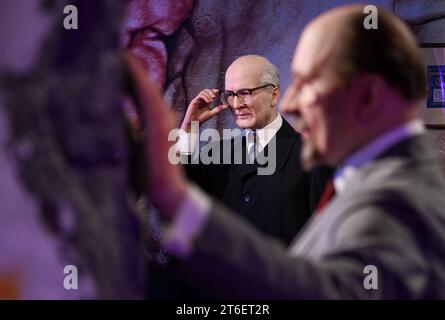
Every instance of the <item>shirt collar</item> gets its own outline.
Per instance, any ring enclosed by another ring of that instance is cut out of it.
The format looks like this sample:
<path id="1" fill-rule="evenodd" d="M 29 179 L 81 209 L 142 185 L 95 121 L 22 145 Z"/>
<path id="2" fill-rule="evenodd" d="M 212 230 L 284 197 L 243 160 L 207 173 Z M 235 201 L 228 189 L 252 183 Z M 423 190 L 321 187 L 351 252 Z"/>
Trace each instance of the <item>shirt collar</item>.
<path id="1" fill-rule="evenodd" d="M 281 127 L 283 122 L 282 117 L 278 112 L 277 115 L 275 119 L 270 123 L 264 127 L 260 129 L 255 129 L 256 133 L 258 150 L 260 153 L 264 147 L 269 143 L 276 134 Z M 252 133 L 252 129 L 246 129 L 246 137 L 251 131 Z"/>
<path id="2" fill-rule="evenodd" d="M 334 177 L 334 184 L 336 192 L 339 193 L 343 192 L 346 184 L 357 171 L 360 168 L 365 164 L 375 159 L 386 150 L 397 143 L 409 137 L 421 134 L 425 131 L 423 122 L 419 119 L 415 119 L 388 131 L 382 135 L 373 140 L 346 159 L 342 165 L 336 170 Z"/>

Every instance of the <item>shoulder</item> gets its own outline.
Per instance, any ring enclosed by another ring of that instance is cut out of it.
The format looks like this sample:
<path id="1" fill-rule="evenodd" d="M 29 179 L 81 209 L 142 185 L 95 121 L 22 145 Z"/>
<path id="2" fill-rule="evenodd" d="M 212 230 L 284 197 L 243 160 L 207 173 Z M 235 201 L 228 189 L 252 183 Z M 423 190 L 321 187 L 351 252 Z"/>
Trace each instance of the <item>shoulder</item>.
<path id="1" fill-rule="evenodd" d="M 282 116 L 282 124 L 280 128 L 277 133 L 277 135 L 281 135 L 285 137 L 293 137 L 297 139 L 300 139 L 301 135 L 300 133 L 296 131 L 288 121 Z"/>

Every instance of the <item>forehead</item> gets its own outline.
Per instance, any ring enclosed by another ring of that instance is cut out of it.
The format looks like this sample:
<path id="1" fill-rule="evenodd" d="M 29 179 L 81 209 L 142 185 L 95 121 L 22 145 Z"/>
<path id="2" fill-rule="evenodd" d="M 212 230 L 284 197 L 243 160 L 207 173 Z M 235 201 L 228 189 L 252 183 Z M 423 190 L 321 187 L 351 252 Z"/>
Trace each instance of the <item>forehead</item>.
<path id="1" fill-rule="evenodd" d="M 238 63 L 231 66 L 228 69 L 225 76 L 225 86 L 226 90 L 235 90 L 252 87 L 258 85 L 260 81 L 262 67 L 258 64 L 245 62 L 247 63 Z"/>
<path id="2" fill-rule="evenodd" d="M 320 24 L 312 25 L 305 29 L 301 36 L 296 48 L 291 66 L 292 72 L 294 77 L 304 77 L 302 78 L 310 77 L 319 72 L 332 53 L 335 45 L 335 37 L 331 32 L 330 36 L 326 36 L 326 33 Z"/>

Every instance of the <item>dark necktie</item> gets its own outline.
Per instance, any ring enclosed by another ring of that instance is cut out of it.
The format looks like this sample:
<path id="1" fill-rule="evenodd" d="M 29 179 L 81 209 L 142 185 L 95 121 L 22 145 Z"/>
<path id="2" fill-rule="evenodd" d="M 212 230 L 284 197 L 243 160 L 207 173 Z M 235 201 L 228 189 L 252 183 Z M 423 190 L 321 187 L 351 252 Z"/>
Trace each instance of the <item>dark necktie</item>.
<path id="1" fill-rule="evenodd" d="M 256 131 L 254 130 L 249 130 L 247 136 L 247 143 L 248 163 L 253 163 L 255 162 L 256 154 Z"/>
<path id="2" fill-rule="evenodd" d="M 335 194 L 334 184 L 332 179 L 328 181 L 325 187 L 324 191 L 322 195 L 315 211 L 318 215 L 320 213 L 329 202 Z"/>

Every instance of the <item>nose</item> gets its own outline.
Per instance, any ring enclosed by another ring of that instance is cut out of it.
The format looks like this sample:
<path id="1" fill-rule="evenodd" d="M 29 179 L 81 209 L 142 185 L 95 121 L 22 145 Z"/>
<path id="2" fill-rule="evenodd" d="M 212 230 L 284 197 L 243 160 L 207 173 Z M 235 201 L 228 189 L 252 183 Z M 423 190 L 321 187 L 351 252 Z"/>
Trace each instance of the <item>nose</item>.
<path id="1" fill-rule="evenodd" d="M 293 87 L 289 87 L 286 91 L 282 101 L 280 109 L 282 113 L 289 114 L 297 115 L 298 116 L 300 114 L 297 90 Z"/>
<path id="2" fill-rule="evenodd" d="M 241 103 L 237 95 L 235 95 L 233 99 L 233 103 L 232 108 L 235 110 L 241 108 L 243 105 L 243 103 Z"/>

